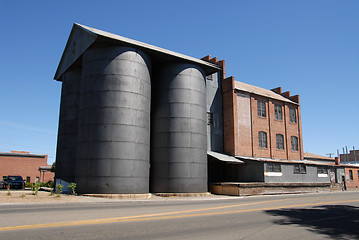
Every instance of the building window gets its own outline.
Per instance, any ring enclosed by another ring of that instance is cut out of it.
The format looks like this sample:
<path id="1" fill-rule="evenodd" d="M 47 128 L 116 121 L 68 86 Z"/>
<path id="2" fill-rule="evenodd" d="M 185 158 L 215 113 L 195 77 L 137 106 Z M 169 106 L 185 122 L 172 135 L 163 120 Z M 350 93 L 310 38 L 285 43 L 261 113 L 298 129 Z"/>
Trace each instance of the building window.
<path id="1" fill-rule="evenodd" d="M 283 150 L 284 148 L 284 138 L 282 134 L 276 134 L 276 146 L 278 150 Z"/>
<path id="2" fill-rule="evenodd" d="M 353 171 L 351 170 L 349 170 L 349 177 L 352 182 L 353 180 Z"/>
<path id="3" fill-rule="evenodd" d="M 39 177 L 36 177 L 35 179 L 35 183 L 38 183 L 39 181 Z"/>
<path id="4" fill-rule="evenodd" d="M 296 109 L 290 109 L 290 122 L 293 123 L 297 123 L 296 113 Z"/>
<path id="5" fill-rule="evenodd" d="M 207 125 L 209 125 L 213 126 L 214 124 L 214 118 L 213 117 L 214 113 L 212 112 L 207 112 Z"/>
<path id="6" fill-rule="evenodd" d="M 298 138 L 295 136 L 291 136 L 291 150 L 294 151 L 298 151 Z"/>
<path id="7" fill-rule="evenodd" d="M 322 167 L 318 166 L 317 169 L 317 173 L 320 174 L 327 174 L 328 172 L 327 173 L 327 168 L 326 167 Z"/>
<path id="8" fill-rule="evenodd" d="M 257 105 L 258 111 L 258 116 L 261 117 L 266 117 L 266 105 L 264 101 L 258 101 Z"/>
<path id="9" fill-rule="evenodd" d="M 357 173 L 358 173 L 358 181 L 359 179 L 359 169 Z"/>
<path id="10" fill-rule="evenodd" d="M 283 119 L 282 112 L 282 107 L 281 105 L 277 105 L 276 103 L 275 108 L 275 119 L 277 120 L 281 120 Z"/>
<path id="11" fill-rule="evenodd" d="M 305 174 L 306 172 L 306 166 L 303 164 L 295 164 L 294 167 L 294 173 L 297 174 Z"/>
<path id="12" fill-rule="evenodd" d="M 269 172 L 281 172 L 281 165 L 277 163 L 267 163 L 266 166 L 266 171 Z"/>
<path id="13" fill-rule="evenodd" d="M 2 178 L 4 182 L 7 178 L 7 176 L 4 176 Z"/>
<path id="14" fill-rule="evenodd" d="M 259 148 L 267 148 L 267 133 L 262 131 L 260 131 L 258 132 L 259 144 Z"/>
<path id="15" fill-rule="evenodd" d="M 31 180 L 29 176 L 26 177 L 26 182 L 29 183 L 30 183 L 30 179 Z"/>

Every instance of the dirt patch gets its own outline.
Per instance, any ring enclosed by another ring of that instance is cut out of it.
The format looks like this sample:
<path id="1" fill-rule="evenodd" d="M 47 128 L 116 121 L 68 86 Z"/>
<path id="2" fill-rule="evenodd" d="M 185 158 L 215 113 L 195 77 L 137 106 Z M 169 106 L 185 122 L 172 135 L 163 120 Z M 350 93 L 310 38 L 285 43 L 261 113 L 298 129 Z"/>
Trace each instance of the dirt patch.
<path id="1" fill-rule="evenodd" d="M 29 190 L 10 190 L 10 195 L 8 195 L 8 191 L 6 190 L 0 190 L 0 203 L 18 203 L 39 202 L 43 203 L 50 202 L 48 203 L 57 202 L 80 202 L 103 201 L 108 201 L 111 199 L 104 199 L 85 196 L 76 196 L 64 194 L 56 195 L 58 194 L 51 194 L 50 192 L 44 191 L 39 191 L 37 195 L 34 194 L 33 191 Z"/>

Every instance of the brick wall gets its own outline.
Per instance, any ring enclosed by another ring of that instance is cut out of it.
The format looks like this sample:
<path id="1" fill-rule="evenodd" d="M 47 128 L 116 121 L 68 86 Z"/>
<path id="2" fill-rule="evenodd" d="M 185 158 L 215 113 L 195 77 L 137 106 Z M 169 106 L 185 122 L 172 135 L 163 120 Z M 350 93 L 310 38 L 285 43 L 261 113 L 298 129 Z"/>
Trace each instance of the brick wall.
<path id="1" fill-rule="evenodd" d="M 267 99 L 259 96 L 251 96 L 251 102 L 252 118 L 253 150 L 253 157 L 265 157 L 270 158 L 271 156 L 271 151 L 270 130 L 269 126 L 270 120 L 270 114 L 269 103 Z M 260 148 L 259 145 L 259 131 L 262 131 L 267 133 L 267 148 Z M 262 117 L 258 116 L 258 101 L 264 101 L 266 106 L 266 117 Z"/>
<path id="2" fill-rule="evenodd" d="M 238 155 L 236 145 L 238 144 L 237 139 L 238 139 L 237 118 L 238 114 L 237 113 L 237 105 L 236 107 L 237 102 L 235 97 L 234 88 L 234 77 L 230 77 L 223 80 L 222 83 L 223 107 L 224 134 L 224 153 L 234 156 Z"/>
<path id="3" fill-rule="evenodd" d="M 238 127 L 238 143 L 236 147 L 237 151 L 240 156 L 253 156 L 252 135 L 252 119 L 251 102 L 250 104 L 251 99 L 250 94 L 240 93 L 236 93 L 237 95 L 237 118 L 236 116 Z"/>
<path id="4" fill-rule="evenodd" d="M 223 100 L 224 134 L 224 147 L 225 153 L 236 156 L 263 157 L 281 159 L 294 159 L 296 160 L 303 159 L 303 150 L 300 106 L 289 102 L 274 99 L 252 93 L 235 90 L 234 77 L 228 77 L 222 82 Z M 290 92 L 281 93 L 281 88 L 273 89 L 273 91 L 299 104 L 299 96 L 290 96 Z M 259 147 L 259 131 L 267 132 L 267 148 Z M 263 101 L 266 105 L 266 117 L 258 116 L 258 101 Z M 282 106 L 282 120 L 275 120 L 275 104 Z M 284 149 L 277 149 L 277 142 L 276 137 L 277 133 L 283 135 L 284 145 Z M 291 137 L 296 136 L 298 140 L 298 151 L 292 150 Z M 295 109 L 296 113 L 296 123 L 290 123 L 290 109 Z"/>
<path id="5" fill-rule="evenodd" d="M 346 174 L 349 178 L 349 182 L 347 182 L 347 188 L 359 188 L 359 175 L 358 177 L 359 171 L 359 167 L 349 167 L 345 166 L 345 176 Z M 350 179 L 350 170 L 352 171 L 353 175 L 353 180 Z M 341 166 L 343 166 L 342 164 Z"/>
<path id="6" fill-rule="evenodd" d="M 38 170 L 40 166 L 47 166 L 47 155 L 33 155 L 28 152 L 17 152 L 13 151 L 10 153 L 0 153 L 0 179 L 1 181 L 3 176 L 12 175 L 18 175 L 22 176 L 25 181 L 27 177 L 30 177 L 30 182 L 35 182 L 36 177 L 38 177 L 40 181 L 46 182 L 53 179 L 54 175 L 52 172 L 41 173 L 41 178 Z"/>

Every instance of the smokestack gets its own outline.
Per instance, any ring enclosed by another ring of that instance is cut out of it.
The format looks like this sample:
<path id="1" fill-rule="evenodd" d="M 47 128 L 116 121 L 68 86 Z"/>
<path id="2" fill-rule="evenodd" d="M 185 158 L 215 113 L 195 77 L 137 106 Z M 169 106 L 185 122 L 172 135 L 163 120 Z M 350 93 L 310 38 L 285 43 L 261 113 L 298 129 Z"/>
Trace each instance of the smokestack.
<path id="1" fill-rule="evenodd" d="M 356 162 L 357 161 L 356 156 L 356 151 L 354 146 L 353 145 L 354 157 L 354 161 Z"/>
<path id="2" fill-rule="evenodd" d="M 335 165 L 340 165 L 340 162 L 339 157 L 335 157 Z"/>

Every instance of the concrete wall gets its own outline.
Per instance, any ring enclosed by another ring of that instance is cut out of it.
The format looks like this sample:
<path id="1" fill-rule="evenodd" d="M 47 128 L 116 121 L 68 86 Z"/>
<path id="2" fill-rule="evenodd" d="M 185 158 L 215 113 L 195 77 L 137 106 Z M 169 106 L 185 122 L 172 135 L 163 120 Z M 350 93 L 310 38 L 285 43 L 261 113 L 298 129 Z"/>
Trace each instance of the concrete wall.
<path id="1" fill-rule="evenodd" d="M 240 159 L 245 162 L 245 164 L 240 166 L 239 165 L 238 174 L 238 181 L 241 182 L 264 182 L 264 166 L 263 162 L 253 161 L 246 160 Z"/>
<path id="2" fill-rule="evenodd" d="M 277 183 L 331 183 L 330 170 L 328 166 L 328 171 L 326 175 L 318 175 L 316 165 L 306 165 L 306 174 L 300 174 L 294 173 L 294 164 L 279 163 L 281 166 L 281 172 L 277 172 L 271 173 L 266 172 L 266 165 L 270 162 L 265 162 L 246 160 L 242 159 L 245 163 L 245 165 L 238 165 L 238 177 L 237 182 L 254 182 Z M 231 165 L 235 169 L 237 166 Z"/>
<path id="3" fill-rule="evenodd" d="M 294 164 L 281 164 L 281 166 L 282 176 L 265 176 L 265 182 L 268 183 L 331 183 L 330 179 L 329 168 L 327 174 L 322 175 L 318 175 L 317 170 L 317 166 L 315 165 L 305 165 L 306 167 L 306 173 L 294 173 Z M 267 163 L 264 163 L 265 167 L 264 169 L 266 169 L 266 167 Z"/>

